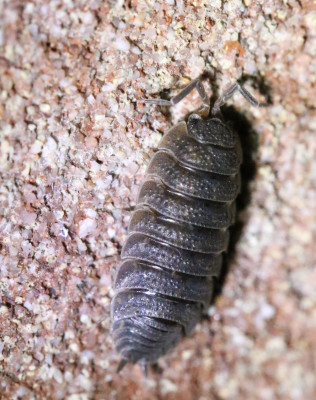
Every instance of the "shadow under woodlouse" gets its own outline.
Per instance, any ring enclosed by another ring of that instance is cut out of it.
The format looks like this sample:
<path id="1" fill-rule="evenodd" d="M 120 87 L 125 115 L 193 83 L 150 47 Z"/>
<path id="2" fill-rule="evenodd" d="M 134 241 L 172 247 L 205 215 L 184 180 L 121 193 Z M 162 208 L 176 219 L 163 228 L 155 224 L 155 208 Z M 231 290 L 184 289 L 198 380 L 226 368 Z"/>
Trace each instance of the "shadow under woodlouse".
<path id="1" fill-rule="evenodd" d="M 250 185 L 255 177 L 257 168 L 255 160 L 258 147 L 258 135 L 247 118 L 243 114 L 239 112 L 232 106 L 223 106 L 221 111 L 228 126 L 237 133 L 240 139 L 243 155 L 243 162 L 241 165 L 241 189 L 236 201 L 236 223 L 230 227 L 230 240 L 228 249 L 223 258 L 223 262 L 220 276 L 215 284 L 214 291 L 210 306 L 214 304 L 217 297 L 221 294 L 232 263 L 234 259 L 237 245 L 244 229 L 247 224 L 247 218 L 242 213 L 249 206 L 251 199 L 251 194 Z M 151 366 L 154 373 L 159 375 L 164 370 L 156 363 Z M 203 319 L 209 319 L 209 315 L 205 314 Z M 216 98 L 216 93 L 212 97 Z"/>
<path id="2" fill-rule="evenodd" d="M 256 173 L 256 165 L 255 161 L 258 148 L 258 136 L 245 116 L 239 112 L 232 106 L 222 106 L 222 113 L 227 123 L 239 136 L 243 153 L 243 162 L 241 165 L 241 190 L 236 200 L 236 223 L 230 227 L 230 240 L 228 250 L 224 255 L 221 274 L 215 286 L 214 294 L 211 302 L 211 306 L 215 302 L 216 298 L 221 294 L 229 270 L 234 258 L 237 244 L 247 223 L 247 219 L 241 217 L 241 212 L 245 210 L 249 205 L 251 200 L 250 183 L 254 180 Z"/>
<path id="3" fill-rule="evenodd" d="M 236 201 L 236 223 L 230 227 L 230 239 L 227 253 L 224 253 L 223 262 L 220 276 L 216 283 L 210 306 L 213 305 L 216 299 L 221 293 L 231 265 L 234 258 L 237 244 L 247 223 L 246 219 L 241 217 L 241 212 L 245 210 L 249 205 L 251 200 L 250 183 L 254 180 L 256 173 L 256 165 L 255 161 L 258 148 L 258 135 L 247 118 L 233 106 L 224 105 L 221 109 L 225 122 L 233 130 L 237 133 L 240 139 L 243 155 L 243 161 L 240 168 L 241 174 L 241 189 Z M 251 81 L 254 87 L 265 97 L 267 106 L 272 104 L 272 100 L 270 88 L 262 77 L 257 77 L 244 74 L 239 83 L 243 83 Z M 219 96 L 219 89 L 217 85 L 212 82 L 212 78 L 208 73 L 204 73 L 201 77 L 202 80 L 207 79 L 211 81 L 212 92 L 210 100 L 213 105 Z M 171 120 L 172 111 L 170 107 L 161 107 L 168 120 Z M 161 99 L 170 99 L 170 90 L 166 90 L 161 93 Z M 187 121 L 188 114 L 182 118 Z M 206 314 L 205 318 L 209 318 Z"/>
<path id="4" fill-rule="evenodd" d="M 240 215 L 249 206 L 251 199 L 250 185 L 255 177 L 257 168 L 255 160 L 258 147 L 258 135 L 247 118 L 243 114 L 239 112 L 232 106 L 223 106 L 221 110 L 226 123 L 237 133 L 240 138 L 241 145 L 243 153 L 243 162 L 241 166 L 241 190 L 239 195 L 236 200 L 236 223 L 230 227 L 230 240 L 227 253 L 224 254 L 222 267 L 220 276 L 215 284 L 213 296 L 210 305 L 211 307 L 215 302 L 217 297 L 221 294 L 232 263 L 234 259 L 236 248 L 243 231 L 247 224 L 247 218 Z M 163 371 L 157 362 L 151 366 L 154 374 L 160 375 Z M 210 319 L 206 313 L 202 319 Z M 212 97 L 216 98 L 216 92 Z"/>

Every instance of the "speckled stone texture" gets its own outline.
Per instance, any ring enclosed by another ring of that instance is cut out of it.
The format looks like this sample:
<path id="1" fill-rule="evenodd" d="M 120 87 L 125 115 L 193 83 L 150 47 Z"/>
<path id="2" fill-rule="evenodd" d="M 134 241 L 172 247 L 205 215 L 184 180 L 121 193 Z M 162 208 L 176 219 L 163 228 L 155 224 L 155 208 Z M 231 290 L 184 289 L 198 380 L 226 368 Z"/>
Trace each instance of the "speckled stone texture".
<path id="1" fill-rule="evenodd" d="M 0 59 L 1 176 L 0 269 L 0 399 L 135 400 L 206 400 L 233 399 L 254 400 L 295 399 L 314 400 L 316 396 L 316 100 L 316 14 L 314 1 L 231 0 L 186 1 L 182 0 L 149 1 L 55 0 L 1 0 Z M 261 100 L 270 95 L 269 107 L 257 109 L 250 106 L 238 93 L 229 103 L 246 118 L 256 133 L 258 144 L 254 157 L 256 173 L 250 184 L 250 200 L 240 216 L 243 227 L 222 291 L 209 311 L 209 316 L 198 326 L 193 335 L 160 361 L 157 369 L 144 378 L 139 366 L 127 366 L 119 376 L 115 372 L 119 361 L 109 332 L 112 276 L 141 180 L 149 159 L 164 132 L 200 104 L 195 92 L 169 112 L 159 107 L 137 103 L 138 99 L 175 95 L 186 82 L 205 73 L 209 78 L 204 79 L 208 92 L 215 86 L 220 92 L 242 75 L 254 77 L 245 85 Z M 265 91 L 256 82 L 264 83 Z"/>

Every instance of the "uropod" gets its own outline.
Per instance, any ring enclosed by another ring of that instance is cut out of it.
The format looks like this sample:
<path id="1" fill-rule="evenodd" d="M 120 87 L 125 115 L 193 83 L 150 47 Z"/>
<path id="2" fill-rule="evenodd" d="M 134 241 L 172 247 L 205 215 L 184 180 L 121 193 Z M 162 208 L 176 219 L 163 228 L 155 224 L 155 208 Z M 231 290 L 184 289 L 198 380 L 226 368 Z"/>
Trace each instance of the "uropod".
<path id="1" fill-rule="evenodd" d="M 202 100 L 202 105 L 197 111 L 189 115 L 188 119 L 177 124 L 164 135 L 146 171 L 145 178 L 138 195 L 136 207 L 130 221 L 127 238 L 121 253 L 121 261 L 115 280 L 115 294 L 111 304 L 112 332 L 116 348 L 122 357 L 118 372 L 128 363 L 140 363 L 144 370 L 177 344 L 184 335 L 189 335 L 200 320 L 205 309 L 209 306 L 214 289 L 214 285 L 221 272 L 223 252 L 227 250 L 229 239 L 229 228 L 235 221 L 235 201 L 240 189 L 240 167 L 242 160 L 242 152 L 238 135 L 227 126 L 220 111 L 221 106 L 238 90 L 250 104 L 257 106 L 262 105 L 236 81 L 212 106 L 200 79 L 192 81 L 176 96 L 169 101 L 160 99 L 143 100 L 147 103 L 165 106 L 171 106 L 179 102 L 193 90 L 197 90 Z"/>

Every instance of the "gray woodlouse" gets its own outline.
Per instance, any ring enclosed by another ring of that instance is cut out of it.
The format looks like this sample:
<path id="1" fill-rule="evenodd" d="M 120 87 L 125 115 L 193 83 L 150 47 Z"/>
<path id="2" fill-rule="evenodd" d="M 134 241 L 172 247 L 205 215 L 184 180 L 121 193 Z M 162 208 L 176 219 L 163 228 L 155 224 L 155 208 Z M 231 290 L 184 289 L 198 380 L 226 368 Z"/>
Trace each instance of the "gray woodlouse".
<path id="1" fill-rule="evenodd" d="M 201 318 L 202 312 L 208 307 L 213 293 L 214 281 L 221 273 L 222 253 L 227 249 L 229 238 L 228 229 L 235 219 L 235 200 L 240 190 L 240 165 L 242 161 L 242 152 L 238 136 L 226 126 L 219 109 L 237 90 L 254 106 L 261 105 L 252 95 L 236 82 L 215 102 L 211 111 L 212 117 L 207 119 L 210 109 L 210 101 L 200 80 L 196 79 L 170 101 L 161 99 L 143 100 L 147 103 L 168 106 L 176 104 L 196 88 L 203 102 L 201 107 L 185 121 L 179 123 L 164 135 L 146 171 L 146 178 L 140 189 L 135 210 L 130 221 L 127 238 L 121 253 L 122 261 L 115 280 L 115 295 L 111 303 L 112 331 L 117 351 L 123 355 L 118 371 L 127 363 L 140 363 L 144 369 L 177 344 L 184 334 L 188 336 Z"/>

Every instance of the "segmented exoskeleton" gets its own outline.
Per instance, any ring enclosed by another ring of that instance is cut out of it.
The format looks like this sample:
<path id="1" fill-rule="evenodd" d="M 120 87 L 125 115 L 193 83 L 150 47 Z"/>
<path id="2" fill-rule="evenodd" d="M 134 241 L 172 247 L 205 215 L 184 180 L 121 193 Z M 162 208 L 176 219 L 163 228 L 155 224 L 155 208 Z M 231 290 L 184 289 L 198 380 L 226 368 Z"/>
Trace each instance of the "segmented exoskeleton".
<path id="1" fill-rule="evenodd" d="M 144 102 L 161 105 L 172 105 L 177 103 L 196 87 L 204 103 L 198 111 L 190 115 L 187 122 L 180 122 L 164 135 L 146 172 L 145 180 L 139 191 L 136 208 L 129 223 L 128 236 L 122 250 L 121 257 L 122 261 L 115 280 L 115 295 L 112 301 L 112 331 L 117 350 L 123 356 L 119 369 L 129 362 L 134 363 L 139 362 L 146 368 L 179 342 L 183 335 L 189 335 L 199 320 L 204 309 L 208 307 L 213 293 L 214 279 L 220 275 L 223 254 L 227 249 L 229 238 L 229 228 L 235 218 L 235 200 L 240 190 L 240 165 L 242 161 L 242 153 L 238 136 L 224 123 L 219 109 L 230 96 L 238 89 L 252 105 L 260 105 L 246 90 L 236 83 L 226 91 L 222 97 L 217 100 L 212 109 L 213 118 L 203 119 L 208 115 L 210 107 L 208 98 L 199 79 L 193 81 L 177 96 L 170 101 L 164 100 L 148 100 Z"/>

